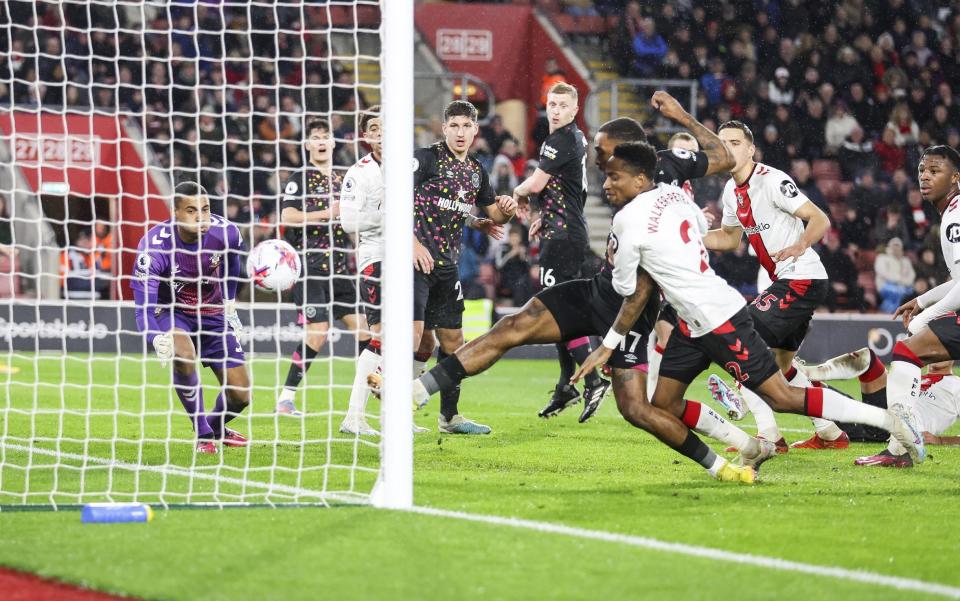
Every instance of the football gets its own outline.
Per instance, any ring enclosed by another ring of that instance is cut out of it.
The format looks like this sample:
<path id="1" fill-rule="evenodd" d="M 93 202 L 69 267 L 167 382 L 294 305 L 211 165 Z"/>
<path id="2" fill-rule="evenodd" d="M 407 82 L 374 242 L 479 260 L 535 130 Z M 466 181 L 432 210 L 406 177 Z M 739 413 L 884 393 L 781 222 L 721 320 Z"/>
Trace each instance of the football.
<path id="1" fill-rule="evenodd" d="M 247 272 L 256 288 L 269 292 L 280 292 L 290 289 L 299 278 L 301 267 L 300 257 L 293 247 L 287 242 L 278 239 L 264 240 L 256 246 L 249 255 L 247 261 Z"/>

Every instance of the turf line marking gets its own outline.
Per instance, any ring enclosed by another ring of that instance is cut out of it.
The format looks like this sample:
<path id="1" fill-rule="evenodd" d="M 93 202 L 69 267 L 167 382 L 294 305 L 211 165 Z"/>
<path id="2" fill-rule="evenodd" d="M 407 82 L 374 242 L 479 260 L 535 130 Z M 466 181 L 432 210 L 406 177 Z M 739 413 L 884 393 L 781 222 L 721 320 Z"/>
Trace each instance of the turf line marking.
<path id="1" fill-rule="evenodd" d="M 863 570 L 856 570 L 798 562 L 771 557 L 741 553 L 706 547 L 664 541 L 653 538 L 594 530 L 523 519 L 469 513 L 425 507 L 413 507 L 410 512 L 420 514 L 523 529 L 614 543 L 695 557 L 785 571 L 839 579 L 872 585 L 926 593 L 960 600 L 960 588 L 942 584 L 881 574 Z"/>
<path id="2" fill-rule="evenodd" d="M 302 497 L 309 497 L 315 499 L 357 503 L 361 501 L 348 495 L 343 495 L 295 487 L 287 485 L 247 480 L 216 474 L 209 474 L 182 467 L 169 465 L 142 465 L 92 456 L 88 456 L 40 448 L 0 442 L 0 447 L 9 450 L 35 454 L 83 463 L 90 463 L 106 467 L 134 471 L 151 472 L 200 480 L 215 481 L 219 483 L 264 490 L 268 493 L 279 493 Z"/>

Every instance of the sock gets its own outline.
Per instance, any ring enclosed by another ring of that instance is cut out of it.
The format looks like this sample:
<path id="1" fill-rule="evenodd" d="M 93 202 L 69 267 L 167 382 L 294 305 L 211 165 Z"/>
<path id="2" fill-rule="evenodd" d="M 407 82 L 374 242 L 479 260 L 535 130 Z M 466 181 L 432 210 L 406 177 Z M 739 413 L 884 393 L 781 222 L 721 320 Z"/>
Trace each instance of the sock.
<path id="1" fill-rule="evenodd" d="M 870 393 L 863 393 L 862 398 L 863 402 L 869 405 L 886 409 L 887 407 L 887 394 L 886 387 L 877 391 Z"/>
<path id="2" fill-rule="evenodd" d="M 415 352 L 413 355 L 413 378 L 415 379 L 422 375 L 425 370 L 426 365 L 430 358 L 432 353 L 428 352 L 423 353 Z"/>
<path id="3" fill-rule="evenodd" d="M 447 356 L 431 369 L 417 380 L 423 387 L 428 397 L 443 390 L 455 387 L 468 375 L 465 369 L 455 354 Z"/>
<path id="4" fill-rule="evenodd" d="M 303 343 L 304 352 L 301 354 L 300 349 L 295 350 L 292 356 L 291 364 L 285 381 L 284 388 L 295 391 L 300 384 L 305 374 L 309 369 L 319 350 L 315 350 Z"/>
<path id="5" fill-rule="evenodd" d="M 440 413 L 447 422 L 458 413 L 458 404 L 461 390 L 460 381 L 458 381 L 454 384 L 440 391 L 441 402 L 440 403 Z M 443 362 L 452 356 L 459 364 L 459 362 L 454 355 L 449 355 L 442 350 L 438 348 L 437 352 L 438 362 Z"/>
<path id="6" fill-rule="evenodd" d="M 173 386 L 189 418 L 198 437 L 205 438 L 212 436 L 212 431 L 207 421 L 204 409 L 202 390 L 197 372 L 193 371 L 187 376 L 173 369 Z"/>
<path id="7" fill-rule="evenodd" d="M 891 415 L 883 409 L 855 401 L 834 390 L 827 388 L 813 388 L 805 388 L 806 394 L 804 406 L 804 414 L 813 417 L 821 417 L 836 422 L 850 422 L 859 423 L 881 428 L 889 432 L 894 427 L 894 421 Z"/>
<path id="8" fill-rule="evenodd" d="M 832 421 L 819 418 L 811 418 L 811 421 L 817 434 L 822 440 L 829 441 L 834 441 L 841 437 L 843 432 L 839 426 Z M 796 387 L 807 388 L 813 386 L 812 382 L 807 378 L 806 374 L 792 366 L 785 375 L 789 384 Z"/>
<path id="9" fill-rule="evenodd" d="M 583 337 L 566 343 L 566 348 L 578 365 L 582 365 L 587 359 L 592 351 L 589 337 Z M 591 388 L 600 384 L 600 377 L 595 370 L 593 370 L 585 376 L 585 384 Z"/>
<path id="10" fill-rule="evenodd" d="M 561 370 L 558 382 L 558 386 L 562 387 L 568 385 L 570 380 L 576 371 L 576 363 L 564 343 L 557 343 L 556 347 Z"/>
<path id="11" fill-rule="evenodd" d="M 651 343 L 648 348 L 648 358 L 647 389 L 647 396 L 648 400 L 652 400 L 653 394 L 655 390 L 664 349 L 660 344 L 656 342 L 654 336 L 650 336 Z"/>
<path id="12" fill-rule="evenodd" d="M 372 339 L 364 339 L 362 340 L 358 338 L 356 340 L 356 355 L 359 359 L 360 354 L 366 349 L 371 340 Z"/>
<path id="13" fill-rule="evenodd" d="M 761 397 L 747 387 L 741 385 L 740 390 L 741 394 L 748 408 L 754 416 L 758 431 L 758 436 L 770 441 L 775 442 L 779 440 L 782 436 L 777 425 L 773 410 L 770 407 Z"/>
<path id="14" fill-rule="evenodd" d="M 209 426 L 215 438 L 222 438 L 225 433 L 225 425 L 231 421 L 243 411 L 244 407 L 231 407 L 226 403 L 224 393 L 221 391 L 218 395 L 213 409 L 206 417 Z"/>
<path id="15" fill-rule="evenodd" d="M 887 372 L 885 367 L 873 350 L 870 350 L 870 365 L 866 372 L 865 372 L 859 376 L 859 381 L 863 383 L 871 382 L 877 379 L 885 373 Z"/>
<path id="16" fill-rule="evenodd" d="M 896 404 L 903 404 L 912 409 L 916 404 L 920 389 L 922 362 L 903 342 L 897 342 L 893 349 L 893 359 L 890 365 L 887 382 L 887 398 L 888 406 Z"/>
<path id="17" fill-rule="evenodd" d="M 727 421 L 709 407 L 695 401 L 687 400 L 682 418 L 682 420 L 687 427 L 702 435 L 710 437 L 737 448 L 749 455 L 757 452 L 755 440 L 745 432 Z"/>
<path id="18" fill-rule="evenodd" d="M 706 469 L 715 477 L 726 462 L 721 459 L 701 440 L 691 430 L 684 441 L 679 447 L 675 448 L 676 451 L 696 462 Z"/>
<path id="19" fill-rule="evenodd" d="M 379 341 L 374 340 L 361 352 L 357 360 L 355 375 L 351 390 L 346 419 L 359 419 L 364 417 L 369 394 L 369 389 L 367 383 L 367 377 L 377 371 L 381 363 L 380 346 Z"/>

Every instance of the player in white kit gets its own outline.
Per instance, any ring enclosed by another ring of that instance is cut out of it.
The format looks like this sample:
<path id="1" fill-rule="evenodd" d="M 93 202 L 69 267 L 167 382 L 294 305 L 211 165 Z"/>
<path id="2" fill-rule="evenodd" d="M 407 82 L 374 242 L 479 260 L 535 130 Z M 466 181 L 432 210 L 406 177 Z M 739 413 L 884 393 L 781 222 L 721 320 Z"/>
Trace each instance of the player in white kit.
<path id="1" fill-rule="evenodd" d="M 792 387 L 783 378 L 772 354 L 757 332 L 743 297 L 712 270 L 702 236 L 706 227 L 702 213 L 683 191 L 673 186 L 646 187 L 635 199 L 628 197 L 643 170 L 644 144 L 620 144 L 607 164 L 604 188 L 612 204 L 624 205 L 614 218 L 610 245 L 615 251 L 613 286 L 624 299 L 618 318 L 600 346 L 580 368 L 585 371 L 603 364 L 618 347 L 647 300 L 636 295 L 639 268 L 654 280 L 678 314 L 678 324 L 666 346 L 653 404 L 681 418 L 688 427 L 721 440 L 729 441 L 736 428 L 703 412 L 699 404 L 688 404 L 683 397 L 688 385 L 713 361 L 722 366 L 742 384 L 756 393 L 775 410 L 878 427 L 894 434 L 917 462 L 923 459 L 924 447 L 911 412 L 896 404 L 887 411 L 857 402 L 830 389 Z"/>
<path id="2" fill-rule="evenodd" d="M 830 227 L 829 217 L 801 192 L 789 175 L 777 169 L 754 161 L 755 148 L 750 128 L 737 120 L 721 124 L 718 132 L 735 157 L 736 163 L 722 193 L 723 216 L 720 228 L 709 231 L 704 237 L 704 244 L 708 250 L 727 251 L 737 249 L 744 233 L 771 284 L 758 294 L 749 307 L 755 330 L 774 353 L 778 366 L 790 384 L 807 387 L 810 381 L 791 364 L 806 334 L 814 311 L 825 300 L 829 286 L 826 271 L 812 245 L 818 242 Z M 776 443 L 779 452 L 787 452 L 787 444 L 781 435 L 772 411 L 755 393 L 745 387 L 742 394 L 748 408 L 755 415 L 759 436 Z M 817 433 L 810 441 L 844 448 L 850 443 L 845 433 L 829 421 L 813 419 Z M 732 418 L 740 418 L 746 410 L 735 405 L 736 396 L 727 392 L 725 383 L 716 376 L 711 376 L 707 383 L 714 398 L 726 406 Z"/>

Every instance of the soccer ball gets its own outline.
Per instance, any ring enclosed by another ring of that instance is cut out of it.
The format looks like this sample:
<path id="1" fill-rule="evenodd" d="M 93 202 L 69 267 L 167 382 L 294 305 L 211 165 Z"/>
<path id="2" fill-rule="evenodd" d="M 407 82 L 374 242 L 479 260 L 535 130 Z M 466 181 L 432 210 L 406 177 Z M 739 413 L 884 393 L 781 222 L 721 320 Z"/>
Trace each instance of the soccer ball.
<path id="1" fill-rule="evenodd" d="M 247 272 L 257 289 L 269 292 L 281 292 L 289 289 L 295 284 L 299 277 L 301 268 L 301 261 L 298 253 L 289 243 L 278 239 L 264 240 L 256 246 L 249 255 L 247 261 Z"/>

